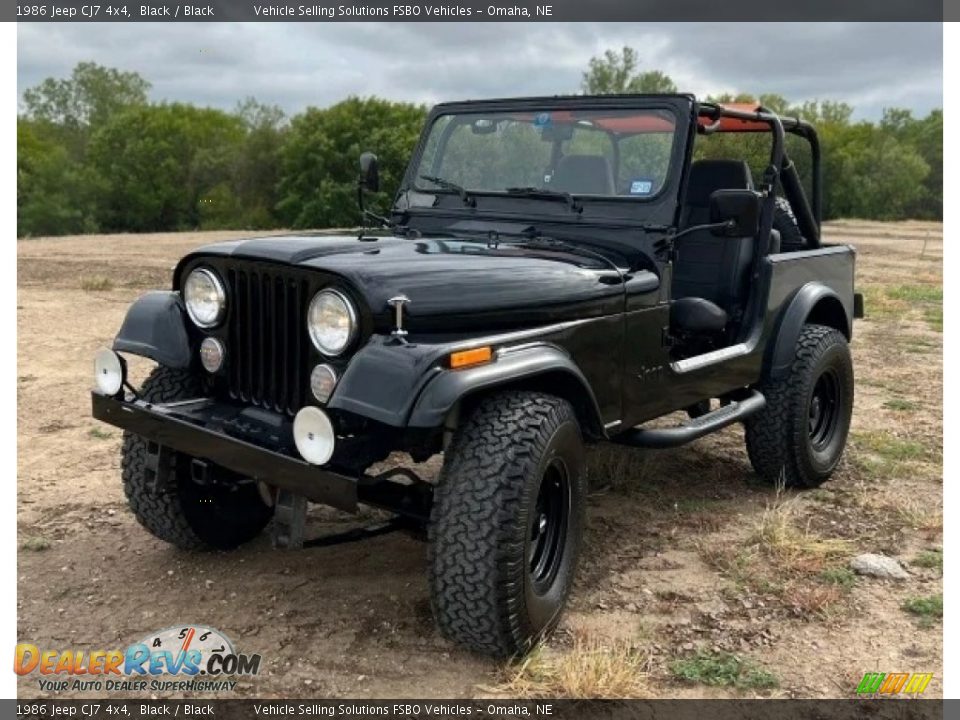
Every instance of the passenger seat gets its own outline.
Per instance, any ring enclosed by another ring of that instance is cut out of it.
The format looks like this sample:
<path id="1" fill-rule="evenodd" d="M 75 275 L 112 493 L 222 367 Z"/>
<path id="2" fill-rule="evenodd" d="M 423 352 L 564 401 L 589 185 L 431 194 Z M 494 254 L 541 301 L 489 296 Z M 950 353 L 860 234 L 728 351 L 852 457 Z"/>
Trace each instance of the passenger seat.
<path id="1" fill-rule="evenodd" d="M 754 237 L 730 238 L 714 236 L 708 229 L 694 232 L 677 241 L 672 283 L 671 326 L 676 330 L 694 333 L 720 333 L 745 302 L 748 276 L 754 253 Z M 719 189 L 753 189 L 752 175 L 746 162 L 733 160 L 702 160 L 692 163 L 679 229 L 710 223 L 709 204 L 710 194 Z"/>

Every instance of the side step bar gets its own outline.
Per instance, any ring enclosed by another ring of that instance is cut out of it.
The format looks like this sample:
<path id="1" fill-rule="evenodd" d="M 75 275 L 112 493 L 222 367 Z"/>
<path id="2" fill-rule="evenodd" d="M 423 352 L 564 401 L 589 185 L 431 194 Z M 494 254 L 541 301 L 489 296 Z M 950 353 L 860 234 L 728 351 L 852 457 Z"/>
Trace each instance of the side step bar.
<path id="1" fill-rule="evenodd" d="M 721 429 L 736 422 L 744 420 L 762 409 L 766 403 L 765 397 L 759 391 L 752 391 L 745 398 L 731 402 L 697 418 L 692 419 L 680 426 L 665 428 L 635 428 L 613 438 L 614 442 L 642 448 L 659 449 L 676 447 Z"/>

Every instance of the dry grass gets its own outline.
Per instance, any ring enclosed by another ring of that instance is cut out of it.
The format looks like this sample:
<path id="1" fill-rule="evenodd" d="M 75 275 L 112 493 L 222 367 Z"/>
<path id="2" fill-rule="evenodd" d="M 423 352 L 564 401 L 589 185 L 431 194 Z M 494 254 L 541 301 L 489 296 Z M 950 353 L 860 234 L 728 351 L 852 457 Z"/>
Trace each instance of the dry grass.
<path id="1" fill-rule="evenodd" d="M 25 538 L 20 545 L 21 549 L 38 552 L 46 550 L 50 548 L 51 544 L 50 540 L 42 536 L 31 536 Z"/>
<path id="2" fill-rule="evenodd" d="M 781 495 L 762 512 L 748 539 L 749 543 L 756 546 L 761 553 L 784 569 L 806 573 L 822 571 L 827 561 L 848 554 L 851 550 L 851 544 L 844 540 L 835 538 L 824 538 L 811 530 L 809 519 L 804 519 L 800 500 L 796 497 L 786 499 Z"/>
<path id="3" fill-rule="evenodd" d="M 788 586 L 785 590 L 782 597 L 784 604 L 793 610 L 796 614 L 804 616 L 828 616 L 845 595 L 843 586 L 799 583 Z"/>
<path id="4" fill-rule="evenodd" d="M 103 276 L 94 276 L 92 277 L 85 277 L 81 279 L 80 286 L 82 290 L 90 292 L 105 292 L 114 289 L 114 283 L 109 277 Z"/>
<path id="5" fill-rule="evenodd" d="M 707 538 L 699 542 L 699 551 L 705 561 L 735 582 L 746 591 L 774 599 L 786 610 L 797 616 L 808 617 L 823 617 L 829 615 L 851 590 L 853 584 L 846 581 L 842 565 L 844 559 L 852 553 L 853 545 L 845 539 L 824 537 L 811 528 L 811 518 L 805 515 L 805 507 L 800 496 L 787 497 L 778 492 L 776 499 L 768 504 L 752 527 L 742 536 L 718 543 L 716 538 Z"/>
<path id="6" fill-rule="evenodd" d="M 602 443 L 590 448 L 587 457 L 587 477 L 591 489 L 610 488 L 620 492 L 643 487 L 650 476 L 651 467 L 654 461 L 652 455 L 639 450 L 620 445 Z"/>
<path id="7" fill-rule="evenodd" d="M 539 698 L 543 697 L 580 699 L 591 698 L 620 699 L 649 697 L 648 670 L 650 662 L 649 653 L 621 641 L 607 644 L 600 640 L 577 638 L 571 648 L 562 650 L 540 645 L 521 662 L 505 669 L 506 681 L 495 690 L 510 697 L 525 698 Z"/>

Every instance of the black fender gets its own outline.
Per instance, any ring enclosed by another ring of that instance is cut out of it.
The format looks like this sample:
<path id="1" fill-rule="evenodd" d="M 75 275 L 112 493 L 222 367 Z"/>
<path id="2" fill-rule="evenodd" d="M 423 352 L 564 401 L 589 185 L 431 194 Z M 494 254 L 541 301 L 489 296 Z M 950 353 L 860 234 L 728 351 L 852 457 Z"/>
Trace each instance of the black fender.
<path id="1" fill-rule="evenodd" d="M 442 372 L 441 363 L 450 350 L 444 346 L 402 342 L 394 338 L 374 335 L 350 360 L 327 405 L 331 409 L 347 411 L 395 427 L 405 427 L 412 406 L 423 386 L 435 375 Z"/>
<path id="2" fill-rule="evenodd" d="M 508 347 L 497 350 L 492 363 L 460 370 L 444 370 L 435 375 L 424 387 L 412 409 L 408 423 L 410 427 L 430 428 L 441 426 L 449 412 L 465 397 L 495 389 L 534 389 L 564 397 L 573 404 L 586 434 L 595 437 L 604 437 L 604 431 L 598 404 L 589 383 L 570 355 L 553 344 L 524 345 L 515 349 Z"/>
<path id="3" fill-rule="evenodd" d="M 783 312 L 775 333 L 771 340 L 765 361 L 764 376 L 773 380 L 781 379 L 788 374 L 796 354 L 796 345 L 804 325 L 808 323 L 815 323 L 833 327 L 843 333 L 848 340 L 852 338 L 852 300 L 848 303 L 844 303 L 837 291 L 822 283 L 814 281 L 803 285 L 794 295 Z"/>
<path id="4" fill-rule="evenodd" d="M 112 347 L 115 351 L 128 353 L 145 357 L 171 368 L 184 369 L 190 366 L 192 357 L 185 310 L 179 293 L 171 291 L 153 291 L 141 296 L 129 308 L 121 328 L 114 341 Z"/>
<path id="5" fill-rule="evenodd" d="M 445 365 L 451 351 L 464 349 L 462 345 L 436 345 L 398 342 L 395 338 L 374 337 L 355 354 L 340 380 L 328 404 L 328 408 L 346 411 L 395 427 L 440 428 L 451 410 L 466 396 L 500 387 L 535 389 L 563 396 L 573 404 L 587 434 L 597 437 L 604 435 L 599 407 L 588 382 L 571 357 L 558 347 L 545 343 L 527 344 L 517 348 L 501 347 L 495 352 L 492 362 L 469 368 L 453 370 Z"/>

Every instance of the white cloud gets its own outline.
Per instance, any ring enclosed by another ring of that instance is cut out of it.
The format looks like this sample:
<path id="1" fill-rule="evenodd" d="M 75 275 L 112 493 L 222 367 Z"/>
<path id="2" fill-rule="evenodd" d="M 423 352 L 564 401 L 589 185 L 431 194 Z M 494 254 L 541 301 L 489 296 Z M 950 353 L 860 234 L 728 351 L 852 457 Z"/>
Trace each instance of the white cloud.
<path id="1" fill-rule="evenodd" d="M 326 106 L 350 94 L 432 103 L 441 100 L 576 92 L 589 57 L 629 44 L 637 49 L 645 69 L 659 69 L 672 76 L 681 89 L 701 95 L 724 92 L 778 93 L 792 100 L 839 99 L 855 105 L 858 116 L 876 118 L 885 106 L 906 106 L 921 114 L 942 104 L 942 29 L 940 24 L 664 23 L 368 23 L 320 23 L 18 24 L 18 84 L 21 91 L 49 76 L 66 76 L 77 62 L 87 60 L 140 73 L 153 84 L 153 98 L 230 108 L 246 95 L 280 105 L 291 114 L 309 105 Z"/>

